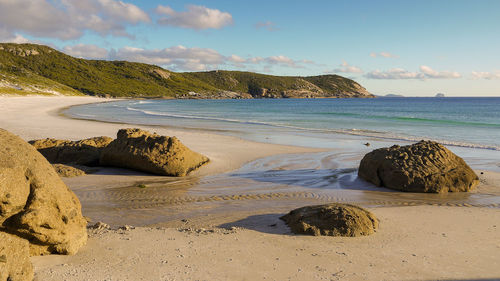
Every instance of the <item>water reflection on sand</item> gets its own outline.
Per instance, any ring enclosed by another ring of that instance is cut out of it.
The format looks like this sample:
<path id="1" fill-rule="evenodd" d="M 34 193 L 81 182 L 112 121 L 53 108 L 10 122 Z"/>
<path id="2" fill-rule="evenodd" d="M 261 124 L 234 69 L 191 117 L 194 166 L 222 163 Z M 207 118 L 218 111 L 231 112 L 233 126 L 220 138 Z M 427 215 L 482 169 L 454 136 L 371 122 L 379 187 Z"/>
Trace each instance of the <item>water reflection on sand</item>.
<path id="1" fill-rule="evenodd" d="M 142 174 L 116 169 L 104 169 L 98 174 L 65 180 L 81 200 L 84 214 L 95 221 L 101 220 L 111 224 L 153 225 L 189 218 L 231 213 L 259 211 L 286 212 L 292 208 L 310 204 L 318 204 L 330 202 L 346 202 L 355 203 L 368 207 L 419 205 L 462 206 L 467 207 L 500 207 L 500 190 L 483 182 L 476 192 L 468 193 L 429 194 L 396 192 L 388 189 L 376 187 L 358 178 L 355 166 L 355 157 L 347 153 L 329 152 L 294 155 L 281 155 L 260 159 L 249 163 L 236 171 L 224 174 L 202 177 L 191 176 L 183 178 L 161 177 Z M 144 184 L 147 188 L 140 188 L 139 184 Z"/>

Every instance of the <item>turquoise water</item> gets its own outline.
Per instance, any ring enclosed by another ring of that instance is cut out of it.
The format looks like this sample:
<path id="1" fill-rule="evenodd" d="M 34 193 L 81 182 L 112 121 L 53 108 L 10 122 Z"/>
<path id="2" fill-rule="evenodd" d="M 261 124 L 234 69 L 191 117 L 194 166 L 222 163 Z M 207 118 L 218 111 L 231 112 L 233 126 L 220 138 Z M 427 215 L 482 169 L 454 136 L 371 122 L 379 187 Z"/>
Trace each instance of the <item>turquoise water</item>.
<path id="1" fill-rule="evenodd" d="M 233 100 L 135 100 L 77 106 L 70 109 L 65 113 L 78 118 L 149 125 L 161 125 L 186 128 L 214 130 L 254 140 L 309 146 L 328 147 L 332 139 L 338 139 L 339 135 L 367 137 L 390 141 L 416 141 L 422 139 L 432 139 L 451 146 L 476 148 L 500 151 L 500 98 L 377 98 L 375 99 L 269 99 Z"/>

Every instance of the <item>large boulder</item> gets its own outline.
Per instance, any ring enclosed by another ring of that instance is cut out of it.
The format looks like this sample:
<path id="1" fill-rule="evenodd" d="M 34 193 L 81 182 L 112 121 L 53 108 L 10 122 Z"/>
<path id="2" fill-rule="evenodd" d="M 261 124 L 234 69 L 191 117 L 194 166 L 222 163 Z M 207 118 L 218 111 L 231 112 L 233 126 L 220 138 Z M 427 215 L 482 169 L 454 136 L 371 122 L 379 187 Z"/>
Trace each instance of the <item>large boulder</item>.
<path id="1" fill-rule="evenodd" d="M 0 231 L 0 281 L 29 281 L 33 280 L 34 274 L 32 265 L 29 259 L 29 242 L 26 240 L 11 234 Z"/>
<path id="2" fill-rule="evenodd" d="M 117 138 L 106 147 L 101 154 L 100 164 L 102 165 L 123 167 L 160 175 L 175 176 L 184 176 L 201 166 L 209 161 L 208 158 L 191 150 L 185 146 L 175 137 L 161 136 L 155 133 L 151 133 L 138 129 L 120 129 L 117 134 Z"/>
<path id="3" fill-rule="evenodd" d="M 426 192 L 435 193 L 458 192 L 466 192 L 474 188 L 478 185 L 479 181 L 478 177 L 470 167 L 466 164 L 464 160 L 440 144 L 432 141 L 420 141 L 418 143 L 406 146 L 399 146 L 395 145 L 389 148 L 383 148 L 377 149 L 365 155 L 360 163 L 358 176 L 378 186 L 383 186 L 392 189 L 410 192 Z"/>
<path id="4" fill-rule="evenodd" d="M 32 146 L 18 137 L 0 128 L 0 227 L 10 233 L 26 239 L 30 242 L 30 251 L 32 255 L 36 255 L 49 253 L 74 254 L 79 248 L 85 244 L 87 239 L 86 222 L 82 215 L 80 202 L 73 192 L 65 185 L 47 160 Z"/>
<path id="5" fill-rule="evenodd" d="M 57 173 L 60 177 L 75 177 L 93 173 L 98 171 L 98 169 L 96 168 L 89 167 L 78 165 L 53 164 L 52 165 Z"/>
<path id="6" fill-rule="evenodd" d="M 350 237 L 363 236 L 373 234 L 378 226 L 378 221 L 372 213 L 360 207 L 349 204 L 332 203 L 323 205 L 309 206 L 304 207 L 293 210 L 280 218 L 288 225 L 293 233 L 298 234 L 305 234 L 317 236 L 345 236 Z"/>
<path id="7" fill-rule="evenodd" d="M 91 166 L 95 166 L 99 164 L 100 154 L 103 148 L 113 141 L 113 138 L 102 136 L 76 141 L 49 139 L 51 138 L 29 141 L 50 163 L 73 164 Z"/>

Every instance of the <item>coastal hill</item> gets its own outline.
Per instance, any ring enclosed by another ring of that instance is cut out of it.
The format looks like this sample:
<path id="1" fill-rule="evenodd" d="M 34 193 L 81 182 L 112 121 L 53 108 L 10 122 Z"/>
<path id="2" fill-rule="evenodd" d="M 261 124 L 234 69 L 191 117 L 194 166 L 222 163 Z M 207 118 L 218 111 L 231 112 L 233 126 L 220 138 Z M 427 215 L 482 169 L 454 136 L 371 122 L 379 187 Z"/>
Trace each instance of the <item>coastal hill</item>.
<path id="1" fill-rule="evenodd" d="M 89 60 L 72 57 L 47 46 L 31 44 L 0 43 L 0 89 L 1 93 L 20 94 L 42 94 L 85 95 L 112 97 L 153 97 L 176 98 L 318 98 L 375 97 L 355 81 L 336 75 L 325 75 L 305 77 L 279 76 L 267 75 L 249 72 L 231 71 L 187 72 L 173 72 L 154 65 L 123 61 Z"/>

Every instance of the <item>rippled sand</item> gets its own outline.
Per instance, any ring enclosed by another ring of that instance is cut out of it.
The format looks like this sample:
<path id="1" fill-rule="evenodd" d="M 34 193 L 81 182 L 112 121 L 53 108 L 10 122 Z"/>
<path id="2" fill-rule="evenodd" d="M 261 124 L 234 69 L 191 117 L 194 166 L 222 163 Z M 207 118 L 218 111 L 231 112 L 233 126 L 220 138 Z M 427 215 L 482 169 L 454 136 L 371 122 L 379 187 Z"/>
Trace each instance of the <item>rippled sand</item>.
<path id="1" fill-rule="evenodd" d="M 474 193 L 428 194 L 399 192 L 377 187 L 358 178 L 356 167 L 346 167 L 342 158 L 347 156 L 331 152 L 299 154 L 272 156 L 251 162 L 234 172 L 211 176 L 178 178 L 160 177 L 143 174 L 133 174 L 129 171 L 114 169 L 103 169 L 100 174 L 65 180 L 79 198 L 82 204 L 84 213 L 94 221 L 103 221 L 115 225 L 131 224 L 136 225 L 178 225 L 181 220 L 198 220 L 206 216 L 205 223 L 210 223 L 215 217 L 242 214 L 253 212 L 286 212 L 293 208 L 309 204 L 318 204 L 330 202 L 349 202 L 371 207 L 427 205 L 500 208 L 500 190 L 494 186 L 496 173 L 490 171 L 481 176 L 481 184 Z M 145 184 L 147 188 L 139 188 L 139 184 Z"/>

